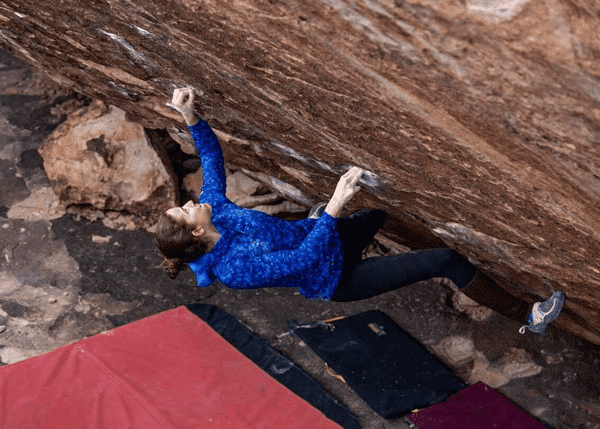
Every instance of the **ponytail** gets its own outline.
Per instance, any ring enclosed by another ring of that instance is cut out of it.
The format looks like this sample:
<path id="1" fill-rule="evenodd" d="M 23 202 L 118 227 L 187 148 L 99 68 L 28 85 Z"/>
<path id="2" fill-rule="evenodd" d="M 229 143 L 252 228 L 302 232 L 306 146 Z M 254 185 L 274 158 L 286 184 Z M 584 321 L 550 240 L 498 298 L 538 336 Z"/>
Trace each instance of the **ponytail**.
<path id="1" fill-rule="evenodd" d="M 170 258 L 163 257 L 163 261 L 161 263 L 159 267 L 164 269 L 171 280 L 174 280 L 180 272 L 182 270 L 185 268 L 185 263 L 182 259 L 178 258 L 174 258 L 168 259 Z"/>
<path id="2" fill-rule="evenodd" d="M 176 220 L 164 213 L 162 213 L 159 218 L 155 234 L 156 244 L 164 257 L 159 267 L 165 270 L 170 279 L 175 279 L 187 263 L 191 262 L 206 253 L 207 249 L 207 244 L 195 237 L 192 233 L 194 227 L 189 225 L 182 220 Z"/>

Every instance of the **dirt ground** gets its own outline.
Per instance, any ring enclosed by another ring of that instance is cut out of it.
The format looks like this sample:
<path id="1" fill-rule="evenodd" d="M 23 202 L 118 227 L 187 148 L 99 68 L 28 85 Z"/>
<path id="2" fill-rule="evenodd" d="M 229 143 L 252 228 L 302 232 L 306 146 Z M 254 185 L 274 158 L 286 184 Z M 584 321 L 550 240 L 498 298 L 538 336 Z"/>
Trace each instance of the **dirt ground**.
<path id="1" fill-rule="evenodd" d="M 0 193 L 0 356 L 1 366 L 43 353 L 70 342 L 191 302 L 214 304 L 230 313 L 313 376 L 356 415 L 362 428 L 408 428 L 402 419 L 386 420 L 377 415 L 343 382 L 327 374 L 324 363 L 294 335 L 284 335 L 289 319 L 304 323 L 380 309 L 428 348 L 451 335 L 461 335 L 472 339 L 477 350 L 483 352 L 490 362 L 498 361 L 510 347 L 526 350 L 543 369 L 538 375 L 514 379 L 497 390 L 535 417 L 557 428 L 600 428 L 600 348 L 551 326 L 542 337 L 529 332 L 524 335 L 518 333 L 519 324 L 495 314 L 486 322 L 474 322 L 449 306 L 449 288 L 437 281 L 422 282 L 366 301 L 344 304 L 307 300 L 294 289 L 275 289 L 252 291 L 231 290 L 216 284 L 206 289 L 196 288 L 194 275 L 188 270 L 172 282 L 155 266 L 161 261 L 152 235 L 144 230 L 113 230 L 102 224 L 52 211 L 53 200 L 37 149 L 56 126 L 65 119 L 64 111 L 89 102 L 85 97 L 63 91 L 48 83 L 28 67 L 5 52 L 0 53 L 0 185 L 4 192 Z"/>

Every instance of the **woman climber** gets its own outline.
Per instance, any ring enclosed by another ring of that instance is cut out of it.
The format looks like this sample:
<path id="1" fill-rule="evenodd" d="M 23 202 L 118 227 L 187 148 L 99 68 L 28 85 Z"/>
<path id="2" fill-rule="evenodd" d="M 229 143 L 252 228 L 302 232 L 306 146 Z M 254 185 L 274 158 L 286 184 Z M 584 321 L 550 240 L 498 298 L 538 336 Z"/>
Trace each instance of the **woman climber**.
<path id="1" fill-rule="evenodd" d="M 164 258 L 161 265 L 173 280 L 187 263 L 197 277 L 197 285 L 207 287 L 216 279 L 227 287 L 241 289 L 272 287 L 296 287 L 305 297 L 342 302 L 362 300 L 434 277 L 450 278 L 464 294 L 479 303 L 523 324 L 519 331 L 524 334 L 526 328 L 542 334 L 549 323 L 559 315 L 563 305 L 564 294 L 556 291 L 548 300 L 531 304 L 511 295 L 480 271 L 464 257 L 452 249 L 431 249 L 361 260 L 361 253 L 384 223 L 386 214 L 383 210 L 360 210 L 346 217 L 338 218 L 343 207 L 360 189 L 356 184 L 365 171 L 355 166 L 342 176 L 330 201 L 315 206 L 307 219 L 287 221 L 257 211 L 239 208 L 225 197 L 226 182 L 223 155 L 219 142 L 208 124 L 197 117 L 194 111 L 194 90 L 176 88 L 169 106 L 182 114 L 194 139 L 201 161 L 203 184 L 198 205 L 190 201 L 181 207 L 171 208 L 161 215 L 157 226 L 156 243 Z"/>

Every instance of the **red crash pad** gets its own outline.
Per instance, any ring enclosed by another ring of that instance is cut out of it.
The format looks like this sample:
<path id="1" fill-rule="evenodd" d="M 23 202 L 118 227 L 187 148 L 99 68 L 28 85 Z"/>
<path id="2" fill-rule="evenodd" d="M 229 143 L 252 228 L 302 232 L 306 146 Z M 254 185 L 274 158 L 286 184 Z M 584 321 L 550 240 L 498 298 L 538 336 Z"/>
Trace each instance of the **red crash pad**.
<path id="1" fill-rule="evenodd" d="M 53 350 L 44 355 L 0 368 L 0 428 L 12 429 L 35 428 L 158 428 L 162 429 L 203 428 L 307 428 L 341 428 L 319 411 L 277 382 L 222 338 L 203 321 L 183 306 Z"/>

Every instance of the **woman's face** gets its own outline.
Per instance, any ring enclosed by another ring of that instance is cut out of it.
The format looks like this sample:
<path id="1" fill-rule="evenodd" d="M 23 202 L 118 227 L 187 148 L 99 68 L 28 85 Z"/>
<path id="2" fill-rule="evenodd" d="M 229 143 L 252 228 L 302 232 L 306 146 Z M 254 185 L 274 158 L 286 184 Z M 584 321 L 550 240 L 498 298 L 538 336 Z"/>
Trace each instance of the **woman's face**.
<path id="1" fill-rule="evenodd" d="M 167 215 L 177 220 L 183 220 L 188 224 L 193 226 L 198 229 L 201 228 L 205 230 L 212 224 L 211 220 L 212 208 L 209 204 L 195 204 L 190 200 L 183 206 L 170 209 L 166 211 Z"/>

